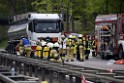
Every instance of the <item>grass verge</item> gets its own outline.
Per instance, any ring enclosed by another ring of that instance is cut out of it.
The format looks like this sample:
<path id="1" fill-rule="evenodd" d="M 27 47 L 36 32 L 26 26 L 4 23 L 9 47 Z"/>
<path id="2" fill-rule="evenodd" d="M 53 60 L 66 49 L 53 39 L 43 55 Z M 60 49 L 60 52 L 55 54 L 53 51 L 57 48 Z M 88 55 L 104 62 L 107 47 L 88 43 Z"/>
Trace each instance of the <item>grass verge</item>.
<path id="1" fill-rule="evenodd" d="M 0 48 L 6 49 L 4 48 L 6 47 L 8 42 L 7 43 L 7 39 L 5 39 L 1 41 L 0 44 Z"/>

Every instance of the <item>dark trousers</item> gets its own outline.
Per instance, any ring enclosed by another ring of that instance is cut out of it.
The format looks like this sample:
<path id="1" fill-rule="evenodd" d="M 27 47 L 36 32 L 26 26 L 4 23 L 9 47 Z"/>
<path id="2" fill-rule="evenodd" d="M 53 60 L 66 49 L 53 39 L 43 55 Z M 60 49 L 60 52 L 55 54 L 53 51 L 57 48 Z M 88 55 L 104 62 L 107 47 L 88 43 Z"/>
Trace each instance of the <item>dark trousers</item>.
<path id="1" fill-rule="evenodd" d="M 80 60 L 79 48 L 79 44 L 77 47 L 77 60 Z"/>
<path id="2" fill-rule="evenodd" d="M 89 59 L 90 50 L 85 50 L 85 59 Z"/>

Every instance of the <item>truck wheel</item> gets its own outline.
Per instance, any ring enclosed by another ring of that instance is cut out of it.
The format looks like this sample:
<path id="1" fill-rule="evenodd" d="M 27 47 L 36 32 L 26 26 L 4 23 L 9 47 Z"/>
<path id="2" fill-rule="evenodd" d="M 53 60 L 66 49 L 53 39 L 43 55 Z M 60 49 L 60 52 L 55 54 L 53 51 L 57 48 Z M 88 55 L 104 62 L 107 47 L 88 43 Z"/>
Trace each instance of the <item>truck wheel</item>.
<path id="1" fill-rule="evenodd" d="M 122 45 L 121 47 L 120 45 L 118 56 L 119 59 L 122 59 L 123 51 Z"/>

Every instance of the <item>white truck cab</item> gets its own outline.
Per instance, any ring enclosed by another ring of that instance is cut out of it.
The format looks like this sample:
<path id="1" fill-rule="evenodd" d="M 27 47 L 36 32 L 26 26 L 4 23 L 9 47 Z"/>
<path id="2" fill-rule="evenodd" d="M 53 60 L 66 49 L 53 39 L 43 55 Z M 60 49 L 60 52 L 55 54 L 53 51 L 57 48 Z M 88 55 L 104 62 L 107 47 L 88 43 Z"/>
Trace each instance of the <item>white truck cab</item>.
<path id="1" fill-rule="evenodd" d="M 60 40 L 62 31 L 63 31 L 63 23 L 61 15 L 57 14 L 49 14 L 33 13 L 25 13 L 27 14 L 18 15 L 14 16 L 12 23 L 11 22 L 10 27 L 8 31 L 8 35 L 10 42 L 14 40 L 18 40 L 21 36 L 25 36 L 31 41 L 31 45 L 34 46 L 36 46 L 35 40 L 36 42 L 41 36 L 41 38 L 45 38 L 47 37 L 51 38 L 51 42 L 55 42 L 59 40 Z"/>

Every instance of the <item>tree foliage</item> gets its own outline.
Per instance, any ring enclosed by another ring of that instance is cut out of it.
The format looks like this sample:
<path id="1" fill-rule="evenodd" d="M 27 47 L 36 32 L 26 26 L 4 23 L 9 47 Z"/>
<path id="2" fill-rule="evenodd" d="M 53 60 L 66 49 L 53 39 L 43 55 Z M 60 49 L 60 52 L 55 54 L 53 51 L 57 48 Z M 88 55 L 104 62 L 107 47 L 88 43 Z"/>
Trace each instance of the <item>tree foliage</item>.
<path id="1" fill-rule="evenodd" d="M 27 12 L 32 12 L 49 13 L 62 13 L 65 17 L 68 17 L 68 19 L 70 22 L 72 18 L 72 14 L 73 12 L 75 22 L 76 21 L 80 21 L 82 24 L 82 28 L 92 27 L 93 26 L 95 17 L 99 14 L 111 14 L 124 13 L 124 8 L 123 10 L 124 5 L 124 1 L 122 0 L 0 0 L 0 11 L 2 12 L 1 15 L 7 15 L 11 14 L 12 15 L 19 14 Z M 67 18 L 66 19 L 67 22 Z"/>

